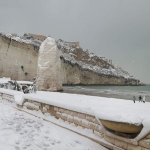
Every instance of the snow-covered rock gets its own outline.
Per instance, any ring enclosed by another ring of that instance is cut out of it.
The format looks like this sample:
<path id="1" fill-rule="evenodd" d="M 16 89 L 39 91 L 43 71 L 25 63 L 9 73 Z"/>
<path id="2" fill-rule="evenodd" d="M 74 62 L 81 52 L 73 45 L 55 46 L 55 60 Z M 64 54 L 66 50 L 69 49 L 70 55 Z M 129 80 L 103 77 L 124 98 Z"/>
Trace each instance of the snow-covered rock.
<path id="1" fill-rule="evenodd" d="M 84 70 L 88 70 L 96 73 L 100 75 L 105 75 L 118 77 L 122 77 L 127 79 L 136 80 L 137 80 L 126 71 L 125 71 L 121 68 L 115 68 L 117 69 L 113 68 L 115 69 L 112 68 L 108 69 L 97 66 L 92 66 L 94 65 L 87 64 L 81 61 L 77 61 L 73 56 L 72 58 L 72 55 L 65 53 L 61 52 L 61 56 L 60 54 L 61 58 L 62 58 L 66 61 L 67 61 L 74 65 L 78 65 L 80 67 Z"/>
<path id="2" fill-rule="evenodd" d="M 122 77 L 129 80 L 138 80 L 136 79 L 126 71 L 119 67 L 110 60 L 109 60 L 104 57 L 98 56 L 93 53 L 89 53 L 88 51 L 85 51 L 80 47 L 76 45 L 62 40 L 58 40 L 57 43 L 58 47 L 61 51 L 61 55 L 60 55 L 64 60 L 69 62 L 73 65 L 77 64 L 78 66 L 84 70 L 88 70 L 100 75 L 105 75 L 117 77 Z"/>
<path id="3" fill-rule="evenodd" d="M 12 40 L 17 41 L 21 43 L 29 44 L 34 46 L 35 47 L 39 47 L 39 44 L 35 41 L 30 39 L 30 40 L 23 37 L 18 36 L 14 36 L 11 34 L 7 34 L 3 32 L 0 32 L 0 36 L 2 36 L 8 38 Z"/>
<path id="4" fill-rule="evenodd" d="M 62 86 L 61 69 L 60 53 L 57 47 L 57 45 L 54 39 L 50 37 L 48 37 L 42 44 L 39 51 L 38 67 L 37 70 L 37 88 L 38 90 L 47 91 L 60 91 L 62 90 Z"/>

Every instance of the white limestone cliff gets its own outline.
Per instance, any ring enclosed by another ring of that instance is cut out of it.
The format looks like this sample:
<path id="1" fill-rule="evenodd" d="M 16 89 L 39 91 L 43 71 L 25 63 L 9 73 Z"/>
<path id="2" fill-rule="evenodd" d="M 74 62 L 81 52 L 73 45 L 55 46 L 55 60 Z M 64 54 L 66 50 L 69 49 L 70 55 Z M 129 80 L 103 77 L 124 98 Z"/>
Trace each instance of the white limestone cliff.
<path id="1" fill-rule="evenodd" d="M 61 71 L 62 83 L 68 85 L 76 85 L 80 84 L 89 85 L 139 85 L 139 80 L 132 76 L 126 71 L 110 62 L 105 58 L 98 56 L 83 50 L 80 46 L 61 40 L 56 41 L 57 46 L 61 53 L 60 55 L 61 63 Z M 0 77 L 9 77 L 14 80 L 29 81 L 33 81 L 33 77 L 37 77 L 37 66 L 39 49 L 42 42 L 38 39 L 28 36 L 24 35 L 21 37 L 3 33 L 0 32 L 0 70 Z M 48 62 L 50 60 L 47 60 L 47 64 Z"/>

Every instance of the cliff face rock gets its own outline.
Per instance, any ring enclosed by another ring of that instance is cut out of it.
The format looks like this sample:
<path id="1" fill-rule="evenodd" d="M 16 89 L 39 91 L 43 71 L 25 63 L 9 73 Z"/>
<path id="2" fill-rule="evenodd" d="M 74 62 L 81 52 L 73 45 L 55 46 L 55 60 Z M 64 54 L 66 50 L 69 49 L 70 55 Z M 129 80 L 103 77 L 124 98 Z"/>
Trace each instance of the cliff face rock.
<path id="1" fill-rule="evenodd" d="M 29 40 L 25 40 L 21 39 L 18 37 L 13 37 L 12 35 L 0 33 L 0 77 L 10 77 L 11 79 L 20 80 L 25 80 L 29 81 L 33 79 L 33 77 L 36 77 L 37 63 L 39 46 Z"/>
<path id="2" fill-rule="evenodd" d="M 92 53 L 89 53 L 88 50 L 84 51 L 80 46 L 73 44 L 69 42 L 66 42 L 62 40 L 58 40 L 57 43 L 58 47 L 62 52 L 70 55 L 76 59 L 74 60 L 85 62 L 83 63 L 95 66 L 100 66 L 98 67 L 109 69 L 110 67 L 113 68 L 115 67 L 111 64 L 112 62 L 112 61 L 105 58 L 101 56 L 98 56 Z"/>
<path id="3" fill-rule="evenodd" d="M 61 56 L 61 71 L 63 75 L 63 84 L 68 85 L 80 85 L 78 84 L 85 85 L 138 85 L 139 83 L 139 81 L 133 78 L 128 78 L 126 75 L 126 79 L 124 76 L 120 75 L 120 76 L 112 74 L 108 74 L 107 72 L 100 71 L 98 66 L 98 73 L 95 69 L 94 72 L 92 66 L 87 66 L 81 67 L 83 66 L 77 63 L 74 63 L 65 59 L 66 58 Z M 92 67 L 90 68 L 85 68 L 87 67 Z"/>
<path id="4" fill-rule="evenodd" d="M 83 49 L 76 45 L 71 43 L 60 40 L 57 41 L 58 47 L 61 50 L 62 68 L 64 68 L 63 72 L 64 76 L 64 83 L 67 84 L 93 84 L 112 85 L 138 85 L 140 81 L 136 79 L 127 72 L 120 67 L 118 67 L 110 61 L 104 58 L 100 57 L 97 56 L 93 54 L 89 54 L 88 51 L 84 51 Z M 81 74 L 77 73 L 77 70 L 80 70 Z M 73 65 L 72 69 L 69 67 Z"/>
<path id="5" fill-rule="evenodd" d="M 61 76 L 63 80 L 62 83 L 65 84 L 84 84 L 88 85 L 92 84 L 113 85 L 138 85 L 140 81 L 136 79 L 127 72 L 113 64 L 112 65 L 112 61 L 110 61 L 105 58 L 101 57 L 91 54 L 87 51 L 85 51 L 78 45 L 60 40 L 56 41 L 56 42 L 61 54 L 60 53 L 61 63 Z M 42 42 L 42 41 L 31 36 L 27 34 L 21 37 L 15 36 L 8 34 L 0 33 L 0 77 L 10 77 L 17 80 L 27 80 L 31 81 L 35 77 L 37 76 L 37 68 L 38 56 L 39 48 Z M 49 55 L 49 59 L 51 59 Z"/>
<path id="6" fill-rule="evenodd" d="M 38 60 L 37 77 L 37 89 L 40 91 L 61 91 L 62 89 L 62 84 L 61 69 L 60 52 L 57 47 L 56 43 L 54 39 L 50 37 L 48 37 L 42 44 L 40 47 Z"/>

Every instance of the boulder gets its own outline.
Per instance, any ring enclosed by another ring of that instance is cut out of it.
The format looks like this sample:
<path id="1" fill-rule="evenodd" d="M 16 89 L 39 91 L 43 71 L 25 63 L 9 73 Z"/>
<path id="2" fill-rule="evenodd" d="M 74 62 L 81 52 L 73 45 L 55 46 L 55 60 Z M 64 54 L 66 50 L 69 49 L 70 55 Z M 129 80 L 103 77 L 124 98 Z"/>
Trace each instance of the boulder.
<path id="1" fill-rule="evenodd" d="M 60 53 L 58 48 L 57 47 L 56 43 L 54 39 L 50 37 L 49 37 L 41 44 L 39 52 L 38 64 L 37 73 L 37 90 L 40 91 L 61 91 L 62 89 L 62 85 L 61 70 L 61 66 Z"/>

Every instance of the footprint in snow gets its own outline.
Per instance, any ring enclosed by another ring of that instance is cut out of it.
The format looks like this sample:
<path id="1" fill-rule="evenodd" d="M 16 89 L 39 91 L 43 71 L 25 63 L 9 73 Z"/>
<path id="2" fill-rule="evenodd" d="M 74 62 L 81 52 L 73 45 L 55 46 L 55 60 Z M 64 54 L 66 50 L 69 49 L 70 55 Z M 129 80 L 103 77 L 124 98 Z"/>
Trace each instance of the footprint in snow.
<path id="1" fill-rule="evenodd" d="M 21 149 L 17 146 L 15 146 L 15 148 L 16 150 L 20 150 Z"/>
<path id="2" fill-rule="evenodd" d="M 81 144 L 81 142 L 77 140 L 76 139 L 75 143 L 80 144 Z"/>

